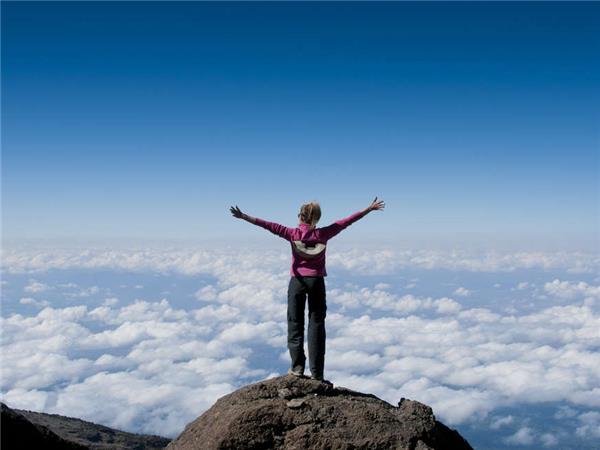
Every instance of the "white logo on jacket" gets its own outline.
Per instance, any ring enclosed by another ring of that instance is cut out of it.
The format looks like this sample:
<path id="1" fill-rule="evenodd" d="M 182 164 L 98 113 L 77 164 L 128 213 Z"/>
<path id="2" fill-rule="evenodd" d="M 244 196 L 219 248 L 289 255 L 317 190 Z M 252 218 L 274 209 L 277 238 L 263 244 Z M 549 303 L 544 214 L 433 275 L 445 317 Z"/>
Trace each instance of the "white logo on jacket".
<path id="1" fill-rule="evenodd" d="M 317 243 L 313 245 L 309 246 L 303 242 L 299 240 L 293 240 L 292 243 L 292 247 L 295 251 L 297 253 L 301 256 L 307 259 L 315 258 L 324 252 L 326 248 L 326 243 Z"/>

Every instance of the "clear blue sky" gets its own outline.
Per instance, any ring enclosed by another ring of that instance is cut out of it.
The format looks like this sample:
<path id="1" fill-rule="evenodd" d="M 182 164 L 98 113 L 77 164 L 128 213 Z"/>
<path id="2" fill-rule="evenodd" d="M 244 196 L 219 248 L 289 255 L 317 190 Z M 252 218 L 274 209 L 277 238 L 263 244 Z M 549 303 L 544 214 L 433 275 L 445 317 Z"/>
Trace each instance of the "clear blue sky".
<path id="1" fill-rule="evenodd" d="M 431 236 L 471 231 L 499 235 L 593 236 L 600 224 L 600 3 L 284 3 L 2 2 L 2 205 L 4 237 L 147 237 L 256 236 L 257 231 L 231 218 L 227 208 L 234 203 L 250 214 L 294 226 L 298 207 L 306 200 L 320 200 L 325 223 L 365 207 L 376 194 L 387 201 L 386 212 L 355 230 L 355 237 L 380 233 L 395 236 L 423 233 Z"/>

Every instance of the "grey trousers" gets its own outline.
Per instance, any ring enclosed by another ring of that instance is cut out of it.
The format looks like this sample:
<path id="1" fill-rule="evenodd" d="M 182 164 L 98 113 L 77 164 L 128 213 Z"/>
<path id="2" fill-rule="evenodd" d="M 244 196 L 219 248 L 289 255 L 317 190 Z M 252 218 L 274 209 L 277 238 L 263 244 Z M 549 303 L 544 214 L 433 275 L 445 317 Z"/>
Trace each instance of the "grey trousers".
<path id="1" fill-rule="evenodd" d="M 324 367 L 325 345 L 326 334 L 325 330 L 326 304 L 326 293 L 324 277 L 320 276 L 292 276 L 288 288 L 288 308 L 287 312 L 288 326 L 288 347 L 290 354 L 293 368 L 305 368 L 304 337 L 305 307 L 307 295 L 309 308 L 308 317 L 308 330 L 307 334 L 308 342 L 309 364 L 310 370 L 313 376 L 323 377 Z"/>

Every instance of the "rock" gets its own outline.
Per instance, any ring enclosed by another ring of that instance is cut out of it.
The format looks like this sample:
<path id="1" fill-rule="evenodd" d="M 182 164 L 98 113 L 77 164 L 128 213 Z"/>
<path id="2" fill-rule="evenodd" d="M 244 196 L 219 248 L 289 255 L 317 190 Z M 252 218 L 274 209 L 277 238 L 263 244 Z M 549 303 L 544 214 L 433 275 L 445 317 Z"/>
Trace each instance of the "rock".
<path id="1" fill-rule="evenodd" d="M 301 407 L 304 403 L 307 400 L 304 398 L 295 398 L 297 399 L 293 399 L 287 402 L 287 406 L 292 409 Z"/>
<path id="2" fill-rule="evenodd" d="M 283 388 L 278 390 L 278 396 L 281 398 L 288 399 L 293 397 L 294 395 L 294 394 L 291 390 L 287 388 Z"/>
<path id="3" fill-rule="evenodd" d="M 87 450 L 89 447 L 72 442 L 64 439 L 59 436 L 46 427 L 40 425 L 34 424 L 23 415 L 4 404 L 0 402 L 1 414 L 1 448 L 4 450 L 30 450 L 35 449 L 58 450 Z"/>
<path id="4" fill-rule="evenodd" d="M 106 450 L 140 449 L 149 450 L 163 449 L 171 440 L 160 436 L 134 434 L 75 418 L 52 414 L 10 408 L 2 403 L 2 415 L 1 446 L 2 450 L 34 450 L 38 449 L 49 450 L 79 450 L 83 449 Z"/>
<path id="5" fill-rule="evenodd" d="M 209 409 L 194 421 L 188 424 L 183 432 L 167 446 L 167 450 L 218 449 L 223 450 L 232 449 L 348 449 L 472 450 L 471 446 L 457 433 L 436 420 L 431 407 L 413 400 L 403 399 L 396 407 L 374 396 L 310 379 L 286 375 L 246 386 L 221 398 Z"/>

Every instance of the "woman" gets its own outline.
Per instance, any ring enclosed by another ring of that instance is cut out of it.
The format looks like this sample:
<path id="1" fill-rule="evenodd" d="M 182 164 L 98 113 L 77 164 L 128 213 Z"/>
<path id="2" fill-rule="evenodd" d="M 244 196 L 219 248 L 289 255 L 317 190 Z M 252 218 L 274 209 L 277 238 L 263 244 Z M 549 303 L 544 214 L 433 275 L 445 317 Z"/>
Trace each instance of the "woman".
<path id="1" fill-rule="evenodd" d="M 323 228 L 315 228 L 321 216 L 320 206 L 316 201 L 302 205 L 299 214 L 299 226 L 295 229 L 244 214 L 237 206 L 230 208 L 232 215 L 264 228 L 290 242 L 292 250 L 291 278 L 288 288 L 288 347 L 292 362 L 288 373 L 303 377 L 306 359 L 303 346 L 304 338 L 304 313 L 307 294 L 309 307 L 308 342 L 309 363 L 312 379 L 323 380 L 325 347 L 325 338 L 326 294 L 324 279 L 327 274 L 325 266 L 325 257 L 327 241 L 335 236 L 348 226 L 372 211 L 384 209 L 384 202 L 376 199 L 365 209 Z"/>

